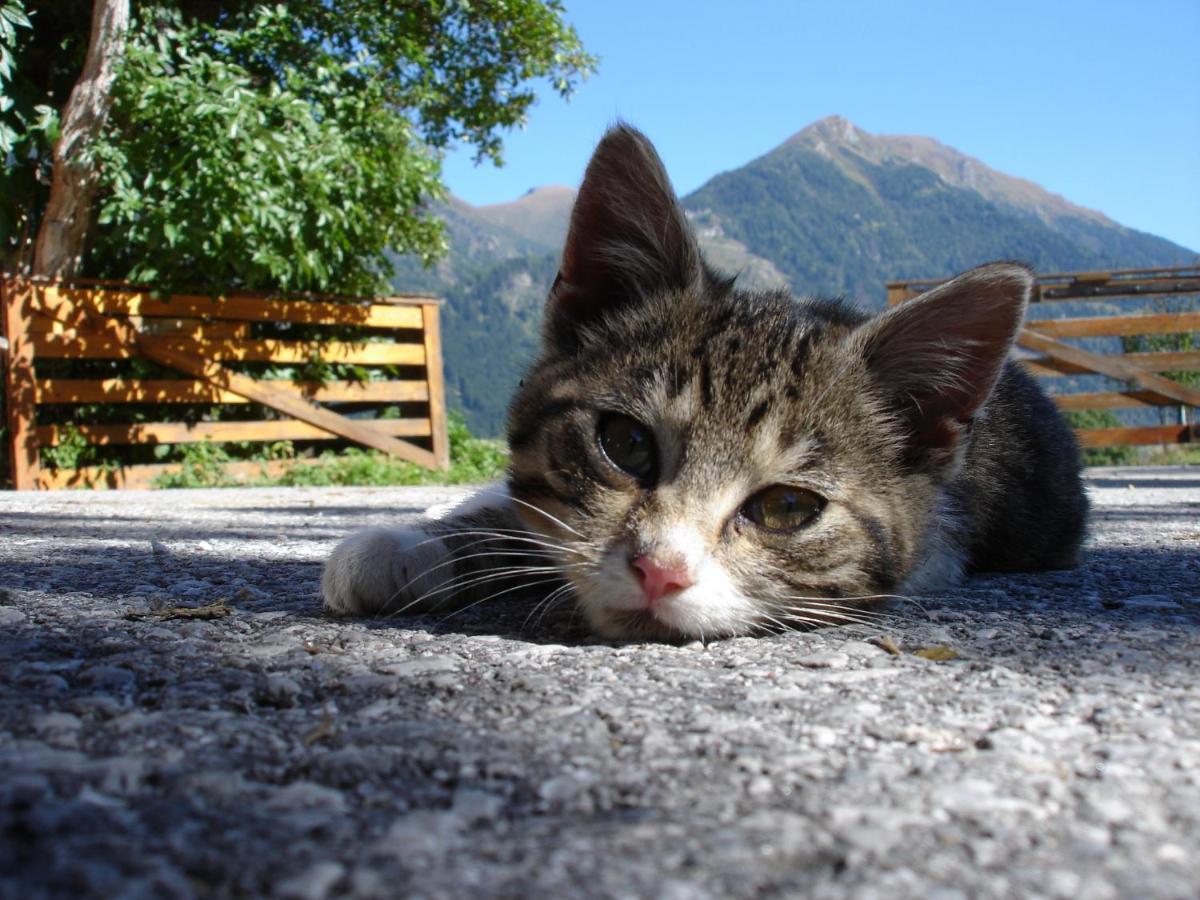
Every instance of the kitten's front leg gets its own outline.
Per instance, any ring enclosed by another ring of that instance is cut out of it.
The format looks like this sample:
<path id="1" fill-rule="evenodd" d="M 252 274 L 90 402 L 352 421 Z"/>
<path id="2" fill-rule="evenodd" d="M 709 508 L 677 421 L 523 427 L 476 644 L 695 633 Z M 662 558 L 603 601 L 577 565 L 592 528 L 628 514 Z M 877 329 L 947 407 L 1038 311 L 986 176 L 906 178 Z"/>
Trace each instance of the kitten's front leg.
<path id="1" fill-rule="evenodd" d="M 321 584 L 325 608 L 336 615 L 372 615 L 387 612 L 422 612 L 434 610 L 448 599 L 447 587 L 454 577 L 454 566 L 447 543 L 418 526 L 410 528 L 371 528 L 352 535 L 336 547 L 324 567 Z"/>
<path id="2" fill-rule="evenodd" d="M 504 484 L 482 490 L 449 510 L 437 506 L 427 512 L 426 517 L 408 528 L 371 528 L 355 534 L 340 543 L 327 561 L 321 578 L 325 609 L 337 615 L 371 615 L 383 613 L 420 613 L 461 606 L 473 600 L 474 588 L 488 580 L 477 574 L 511 560 L 512 552 L 504 550 L 507 536 L 516 525 Z"/>

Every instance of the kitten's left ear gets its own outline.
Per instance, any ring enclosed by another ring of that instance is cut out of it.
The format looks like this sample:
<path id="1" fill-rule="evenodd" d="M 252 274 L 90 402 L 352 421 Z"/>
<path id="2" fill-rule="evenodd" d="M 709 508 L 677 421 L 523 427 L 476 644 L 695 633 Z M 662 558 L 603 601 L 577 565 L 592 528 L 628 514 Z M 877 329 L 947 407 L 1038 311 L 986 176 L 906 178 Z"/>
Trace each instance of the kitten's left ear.
<path id="1" fill-rule="evenodd" d="M 575 201 L 558 276 L 548 298 L 546 313 L 546 337 L 560 345 L 570 345 L 579 327 L 605 313 L 639 301 L 658 292 L 691 286 L 705 271 L 697 245 L 661 161 L 649 140 L 637 130 L 622 124 L 609 130 L 596 148 Z"/>
<path id="2" fill-rule="evenodd" d="M 860 351 L 893 410 L 909 428 L 909 458 L 945 462 L 951 459 L 967 424 L 991 394 L 1021 324 L 1034 281 L 1030 270 L 1016 263 L 996 263 L 975 268 L 874 318 L 855 332 Z"/>

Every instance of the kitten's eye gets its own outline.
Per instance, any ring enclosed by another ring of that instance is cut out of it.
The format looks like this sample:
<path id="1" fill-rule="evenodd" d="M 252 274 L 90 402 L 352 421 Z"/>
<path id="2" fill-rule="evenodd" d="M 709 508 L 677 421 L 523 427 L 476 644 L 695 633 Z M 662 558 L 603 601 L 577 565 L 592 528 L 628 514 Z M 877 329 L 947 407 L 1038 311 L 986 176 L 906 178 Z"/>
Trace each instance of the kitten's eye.
<path id="1" fill-rule="evenodd" d="M 819 515 L 825 504 L 824 498 L 806 489 L 783 485 L 776 485 L 759 492 L 743 506 L 743 515 L 752 522 L 768 530 L 782 532 L 793 531 L 809 523 Z"/>
<path id="2" fill-rule="evenodd" d="M 604 454 L 618 468 L 639 479 L 649 478 L 654 472 L 657 463 L 655 443 L 650 429 L 630 417 L 617 414 L 606 414 L 601 418 L 598 428 L 598 439 Z"/>

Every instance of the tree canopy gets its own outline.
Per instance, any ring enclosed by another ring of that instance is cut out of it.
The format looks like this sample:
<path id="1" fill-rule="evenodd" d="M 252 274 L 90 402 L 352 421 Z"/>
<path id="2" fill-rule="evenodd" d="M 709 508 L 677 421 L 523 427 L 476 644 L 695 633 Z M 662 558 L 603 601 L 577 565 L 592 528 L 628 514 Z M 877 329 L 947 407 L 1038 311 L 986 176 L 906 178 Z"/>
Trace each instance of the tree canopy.
<path id="1" fill-rule="evenodd" d="M 335 4 L 314 0 L 278 4 L 186 1 L 171 4 L 134 4 L 134 22 L 113 89 L 112 105 L 103 134 L 88 150 L 99 181 L 84 273 L 177 285 L 365 292 L 386 287 L 388 250 L 434 258 L 444 250 L 443 230 L 428 211 L 429 200 L 441 197 L 440 152 L 459 141 L 474 147 L 478 159 L 501 163 L 503 131 L 526 121 L 540 80 L 565 97 L 594 66 L 556 0 L 348 0 Z M 8 140 L 0 204 L 0 234 L 7 268 L 21 265 L 46 197 L 47 172 L 60 109 L 82 64 L 90 4 L 73 0 L 42 2 L 1 1 L 15 12 L 0 25 L 0 139 Z M 13 64 L 6 73 L 4 47 L 12 48 Z M 18 19 L 23 4 L 31 29 Z"/>

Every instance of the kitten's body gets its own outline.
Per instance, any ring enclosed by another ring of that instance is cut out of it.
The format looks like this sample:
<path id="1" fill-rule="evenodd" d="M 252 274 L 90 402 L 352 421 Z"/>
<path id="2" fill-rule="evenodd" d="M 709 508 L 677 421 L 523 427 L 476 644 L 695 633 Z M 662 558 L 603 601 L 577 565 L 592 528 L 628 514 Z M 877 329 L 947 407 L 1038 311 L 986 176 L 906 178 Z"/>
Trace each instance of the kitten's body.
<path id="1" fill-rule="evenodd" d="M 602 141 L 580 190 L 558 280 L 548 302 L 543 351 L 513 400 L 508 431 L 513 460 L 506 488 L 415 530 L 367 532 L 339 546 L 325 570 L 325 603 L 336 612 L 360 613 L 459 605 L 530 584 L 538 594 L 573 592 L 594 629 L 610 637 L 706 637 L 751 632 L 764 626 L 838 621 L 871 596 L 943 587 L 976 570 L 1034 570 L 1072 565 L 1082 540 L 1086 511 L 1075 441 L 1046 396 L 1006 357 L 1029 295 L 1029 275 L 1022 267 L 1003 263 L 978 269 L 873 320 L 838 302 L 796 300 L 783 293 L 742 293 L 706 268 L 653 150 L 637 132 L 618 127 Z"/>

